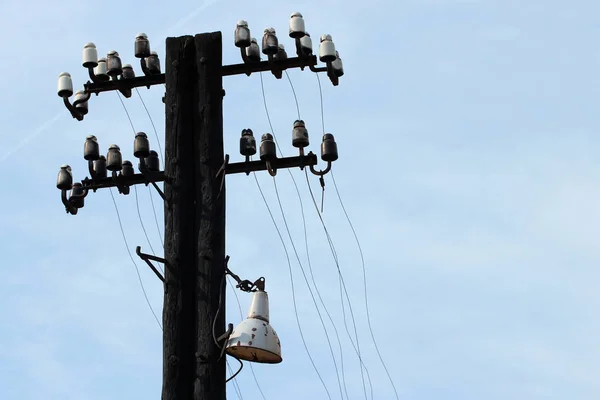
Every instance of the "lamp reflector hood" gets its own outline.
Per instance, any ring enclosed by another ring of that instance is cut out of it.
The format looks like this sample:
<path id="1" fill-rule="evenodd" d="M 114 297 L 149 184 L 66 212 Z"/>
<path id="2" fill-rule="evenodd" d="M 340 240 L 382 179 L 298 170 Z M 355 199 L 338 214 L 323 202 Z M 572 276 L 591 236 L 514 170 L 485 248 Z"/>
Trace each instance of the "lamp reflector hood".
<path id="1" fill-rule="evenodd" d="M 249 310 L 247 319 L 241 322 L 233 331 L 228 341 L 226 349 L 227 353 L 239 359 L 253 362 L 274 364 L 282 362 L 280 341 L 275 331 L 269 322 L 269 311 L 268 296 L 266 292 L 262 291 L 254 292 L 253 299 Z"/>

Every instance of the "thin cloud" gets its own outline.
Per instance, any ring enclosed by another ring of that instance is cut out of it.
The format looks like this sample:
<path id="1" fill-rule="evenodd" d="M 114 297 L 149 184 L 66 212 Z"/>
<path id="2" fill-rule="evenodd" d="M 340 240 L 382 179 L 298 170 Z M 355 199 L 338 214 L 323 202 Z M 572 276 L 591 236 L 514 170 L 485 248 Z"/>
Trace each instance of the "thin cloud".
<path id="1" fill-rule="evenodd" d="M 31 141 L 37 137 L 42 133 L 47 130 L 56 123 L 59 119 L 65 115 L 65 111 L 61 111 L 52 118 L 48 120 L 38 127 L 34 132 L 27 136 L 23 139 L 14 147 L 10 149 L 0 157 L 0 164 L 4 162 L 23 148 Z"/>
<path id="2" fill-rule="evenodd" d="M 184 17 L 180 19 L 173 25 L 164 31 L 158 36 L 165 37 L 171 32 L 175 31 L 184 27 L 191 21 L 195 18 L 203 11 L 207 8 L 223 0 L 210 0 L 203 2 L 203 4 Z"/>

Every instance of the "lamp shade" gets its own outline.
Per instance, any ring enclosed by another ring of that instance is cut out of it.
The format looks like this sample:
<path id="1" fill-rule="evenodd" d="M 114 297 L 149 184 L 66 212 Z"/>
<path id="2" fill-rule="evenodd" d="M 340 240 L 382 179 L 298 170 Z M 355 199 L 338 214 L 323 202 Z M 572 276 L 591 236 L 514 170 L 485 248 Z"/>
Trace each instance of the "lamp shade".
<path id="1" fill-rule="evenodd" d="M 269 311 L 268 296 L 266 292 L 262 291 L 254 292 L 254 294 L 247 318 L 234 329 L 228 341 L 226 349 L 227 353 L 239 359 L 253 362 L 274 364 L 282 362 L 280 342 L 276 332 L 269 323 Z"/>

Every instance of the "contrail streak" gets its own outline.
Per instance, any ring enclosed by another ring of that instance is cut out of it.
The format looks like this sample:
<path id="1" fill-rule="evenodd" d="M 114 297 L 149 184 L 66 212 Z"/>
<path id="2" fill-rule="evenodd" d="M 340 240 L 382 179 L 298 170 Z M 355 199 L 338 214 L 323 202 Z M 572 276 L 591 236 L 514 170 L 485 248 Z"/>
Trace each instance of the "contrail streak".
<path id="1" fill-rule="evenodd" d="M 65 111 L 61 111 L 54 117 L 40 125 L 35 131 L 23 139 L 14 147 L 5 152 L 0 158 L 0 164 L 7 160 L 19 151 L 35 138 L 48 129 L 62 117 L 66 115 Z M 170 32 L 182 28 L 199 15 L 203 11 L 207 8 L 223 0 L 208 0 L 188 14 L 184 17 L 180 19 L 159 36 L 164 37 Z"/>
<path id="2" fill-rule="evenodd" d="M 32 133 L 24 138 L 14 147 L 3 154 L 0 158 L 0 164 L 2 163 L 15 154 L 29 143 L 29 142 L 37 137 L 57 122 L 61 117 L 65 116 L 65 111 L 61 111 L 52 118 L 48 120 L 41 125 Z"/>
<path id="3" fill-rule="evenodd" d="M 183 27 L 196 17 L 203 11 L 207 8 L 221 1 L 222 0 L 210 0 L 203 2 L 203 4 L 184 17 L 178 20 L 175 24 L 170 27 L 166 31 L 163 31 L 160 37 L 166 37 L 170 32 L 174 31 Z"/>

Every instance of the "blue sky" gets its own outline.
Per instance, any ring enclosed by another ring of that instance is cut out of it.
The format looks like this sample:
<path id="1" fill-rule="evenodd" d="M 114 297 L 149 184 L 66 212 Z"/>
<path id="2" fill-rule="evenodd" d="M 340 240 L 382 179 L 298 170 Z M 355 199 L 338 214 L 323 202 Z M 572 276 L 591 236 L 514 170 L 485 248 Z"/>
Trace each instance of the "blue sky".
<path id="1" fill-rule="evenodd" d="M 492 0 L 318 1 L 254 3 L 225 0 L 205 2 L 180 1 L 175 8 L 153 0 L 109 7 L 99 2 L 58 1 L 51 8 L 45 2 L 5 0 L 0 6 L 0 34 L 4 58 L 1 64 L 0 165 L 4 173 L 0 220 L 4 273 L 0 285 L 0 391 L 2 399 L 159 399 L 162 367 L 161 332 L 147 306 L 121 236 L 109 192 L 91 193 L 78 216 L 65 215 L 55 183 L 59 165 L 70 163 L 76 180 L 87 175 L 82 153 L 85 135 L 96 134 L 104 153 L 111 143 L 119 144 L 126 158 L 132 159 L 133 133 L 116 93 L 91 98 L 89 114 L 82 123 L 72 119 L 56 94 L 56 79 L 61 71 L 69 71 L 77 88 L 86 81 L 86 71 L 80 66 L 82 45 L 93 40 L 102 55 L 114 49 L 140 73 L 132 53 L 135 34 L 144 31 L 163 60 L 165 37 L 223 30 L 225 64 L 241 62 L 232 38 L 236 20 L 247 19 L 256 38 L 269 26 L 275 27 L 290 53 L 294 43 L 285 35 L 290 13 L 302 11 L 312 38 L 330 32 L 344 61 L 345 73 L 338 88 L 322 77 L 326 130 L 335 134 L 341 155 L 334 168 L 338 186 L 362 244 L 367 267 L 371 321 L 387 366 L 402 399 L 597 399 L 600 395 L 598 292 L 600 169 L 597 160 L 600 144 L 597 139 L 600 57 L 595 50 L 600 26 L 598 5 L 591 1 Z M 227 251 L 232 269 L 248 279 L 265 275 L 271 302 L 271 321 L 282 340 L 284 363 L 253 368 L 266 399 L 328 399 L 306 355 L 296 326 L 286 256 L 252 177 L 228 177 Z M 377 400 L 395 399 L 367 331 L 360 256 L 329 177 L 326 182 L 324 219 L 333 238 L 357 320 L 359 341 Z M 340 333 L 349 399 L 364 399 L 358 360 L 345 333 L 335 265 L 300 171 L 294 171 L 304 203 L 312 267 L 320 290 Z M 270 130 L 263 107 L 259 75 L 225 78 L 225 150 L 236 160 L 240 130 L 251 127 L 257 135 Z M 300 320 L 307 334 L 308 347 L 333 399 L 342 398 L 323 330 L 285 233 L 292 260 Z M 269 112 L 284 155 L 291 155 L 290 133 L 297 112 L 289 82 L 263 74 Z M 295 69 L 289 72 L 316 152 L 321 132 L 319 93 L 315 76 Z M 289 174 L 281 172 L 276 179 L 289 226 L 303 264 L 307 268 L 301 207 Z M 135 193 L 116 197 L 130 248 L 149 250 L 137 214 Z M 155 251 L 161 248 L 147 187 L 138 188 L 140 210 Z M 156 149 L 154 131 L 136 94 L 125 102 L 136 130 L 147 132 Z M 163 141 L 164 114 L 161 87 L 141 91 Z M 161 283 L 136 259 L 152 308 L 161 313 Z M 264 173 L 258 177 L 279 227 L 284 229 L 271 178 Z M 262 399 L 249 368 L 244 369 L 237 380 L 245 399 Z M 228 288 L 227 320 L 235 324 L 241 320 L 235 298 Z M 251 297 L 240 292 L 242 311 L 245 315 Z M 338 363 L 340 358 L 331 326 L 327 324 Z M 228 383 L 228 398 L 237 399 L 233 385 Z"/>

